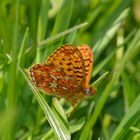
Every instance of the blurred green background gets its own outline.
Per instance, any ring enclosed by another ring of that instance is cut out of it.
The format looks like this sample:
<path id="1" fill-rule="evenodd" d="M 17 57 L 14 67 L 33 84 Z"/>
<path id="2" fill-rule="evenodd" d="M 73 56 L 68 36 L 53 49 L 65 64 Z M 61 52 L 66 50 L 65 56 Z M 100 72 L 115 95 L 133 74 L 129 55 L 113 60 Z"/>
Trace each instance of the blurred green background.
<path id="1" fill-rule="evenodd" d="M 43 0 L 39 1 L 29 0 L 1 0 L 0 3 L 0 139 L 5 140 L 53 140 L 57 139 L 62 140 L 122 140 L 140 140 L 140 51 L 140 0 L 119 0 L 115 1 L 109 0 Z M 71 44 L 75 45 L 86 44 L 90 45 L 94 53 L 94 65 L 91 78 L 91 82 L 97 90 L 96 95 L 81 102 L 68 119 L 65 112 L 70 108 L 70 105 L 62 99 L 59 101 L 51 97 L 40 93 L 32 84 L 29 79 L 28 72 L 29 67 L 34 64 L 44 62 L 50 54 L 58 48 L 62 44 Z"/>

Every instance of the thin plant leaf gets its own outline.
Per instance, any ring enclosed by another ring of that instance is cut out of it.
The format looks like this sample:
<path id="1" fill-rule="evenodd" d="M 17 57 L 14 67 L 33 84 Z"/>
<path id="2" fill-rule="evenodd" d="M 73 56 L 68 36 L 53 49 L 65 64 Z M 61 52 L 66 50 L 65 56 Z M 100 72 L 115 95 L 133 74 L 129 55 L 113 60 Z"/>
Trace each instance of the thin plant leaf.
<path id="1" fill-rule="evenodd" d="M 61 120 L 62 119 L 56 118 L 59 116 L 55 116 L 55 115 L 45 100 L 40 93 L 39 94 L 35 86 L 31 83 L 29 79 L 26 75 L 24 71 L 19 67 L 20 68 L 18 68 L 21 73 L 30 87 L 33 92 L 35 96 L 35 97 L 40 105 L 47 119 L 54 131 L 54 132 L 59 140 L 70 140 L 70 136 L 71 138 L 69 131 L 66 126 L 65 126 Z"/>

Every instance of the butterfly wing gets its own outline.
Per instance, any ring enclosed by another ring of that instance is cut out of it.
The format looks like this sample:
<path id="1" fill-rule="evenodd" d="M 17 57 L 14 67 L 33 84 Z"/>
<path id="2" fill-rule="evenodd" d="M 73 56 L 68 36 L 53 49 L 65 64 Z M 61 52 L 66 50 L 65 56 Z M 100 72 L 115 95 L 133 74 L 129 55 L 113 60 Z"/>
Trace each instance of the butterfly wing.
<path id="1" fill-rule="evenodd" d="M 76 80 L 79 87 L 79 89 L 84 82 L 85 84 L 85 70 L 83 58 L 80 51 L 79 50 L 79 49 L 71 45 L 66 45 L 62 46 L 53 53 L 48 59 L 45 63 L 48 64 L 52 64 L 58 67 L 64 71 L 69 77 L 73 77 Z"/>
<path id="2" fill-rule="evenodd" d="M 84 62 L 85 68 L 86 78 L 85 83 L 85 87 L 89 87 L 88 86 L 89 83 L 92 70 L 93 62 L 93 54 L 91 48 L 87 45 L 82 45 L 77 48 L 80 50 L 80 51 L 82 55 Z"/>
<path id="3" fill-rule="evenodd" d="M 53 95 L 53 94 L 59 97 L 64 97 L 66 98 L 71 94 L 76 92 L 78 87 L 77 82 L 74 78 L 70 78 L 66 73 L 59 68 L 53 65 L 54 64 L 48 65 L 41 64 L 37 64 L 30 68 L 30 75 L 32 79 L 32 80 L 36 86 L 46 92 L 51 95 Z"/>
<path id="4" fill-rule="evenodd" d="M 80 101 L 84 96 L 85 90 L 89 83 L 91 71 L 92 70 L 93 56 L 92 52 L 88 46 L 87 45 L 83 45 L 79 47 L 78 48 L 71 45 L 65 45 L 63 46 L 62 46 L 53 53 L 44 64 L 37 64 L 30 68 L 30 75 L 35 85 L 44 91 L 51 95 L 54 95 L 58 97 L 63 97 L 70 101 L 73 105 Z M 94 89 L 90 87 L 90 91 L 92 91 L 92 93 L 96 93 Z"/>

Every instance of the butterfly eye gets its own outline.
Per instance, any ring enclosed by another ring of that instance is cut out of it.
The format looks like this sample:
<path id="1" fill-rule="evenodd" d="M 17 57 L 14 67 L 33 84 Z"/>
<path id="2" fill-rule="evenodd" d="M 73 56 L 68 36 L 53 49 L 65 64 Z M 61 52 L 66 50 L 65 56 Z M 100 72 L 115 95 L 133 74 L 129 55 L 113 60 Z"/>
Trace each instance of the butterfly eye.
<path id="1" fill-rule="evenodd" d="M 88 95 L 92 94 L 91 93 L 91 92 L 90 88 L 86 88 L 85 90 L 85 94 Z"/>

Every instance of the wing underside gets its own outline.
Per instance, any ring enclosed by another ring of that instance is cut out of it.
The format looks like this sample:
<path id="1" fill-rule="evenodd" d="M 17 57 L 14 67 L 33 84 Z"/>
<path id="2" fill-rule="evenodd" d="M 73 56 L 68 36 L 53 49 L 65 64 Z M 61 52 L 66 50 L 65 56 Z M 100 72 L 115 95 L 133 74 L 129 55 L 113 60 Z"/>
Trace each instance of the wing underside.
<path id="1" fill-rule="evenodd" d="M 85 68 L 83 58 L 80 51 L 79 50 L 79 49 L 71 45 L 66 45 L 62 46 L 53 53 L 48 59 L 45 63 L 48 64 L 52 64 L 58 67 L 64 71 L 69 77 L 74 77 L 72 78 L 76 79 L 78 86 L 81 87 L 85 81 Z"/>

